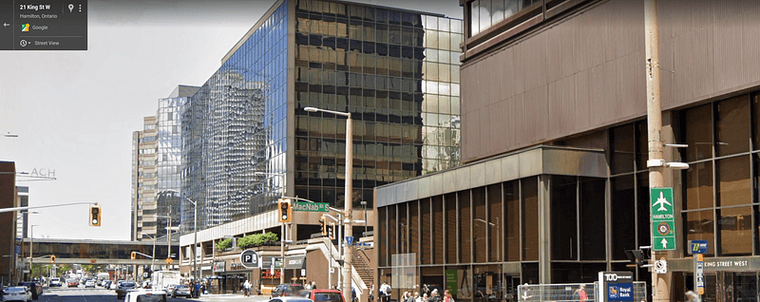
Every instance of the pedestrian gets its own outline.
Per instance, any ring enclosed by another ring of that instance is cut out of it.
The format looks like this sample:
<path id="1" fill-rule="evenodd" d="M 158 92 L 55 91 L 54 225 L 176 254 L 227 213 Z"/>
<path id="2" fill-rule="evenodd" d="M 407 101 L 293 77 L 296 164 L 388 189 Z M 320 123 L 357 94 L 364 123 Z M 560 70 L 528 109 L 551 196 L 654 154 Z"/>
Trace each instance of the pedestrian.
<path id="1" fill-rule="evenodd" d="M 244 296 L 250 296 L 251 284 L 247 279 L 246 279 L 243 285 L 244 289 Z"/>
<path id="2" fill-rule="evenodd" d="M 429 298 L 427 293 L 423 294 L 417 301 L 414 302 L 428 302 L 428 300 Z"/>
<path id="3" fill-rule="evenodd" d="M 440 296 L 437 288 L 436 288 L 432 290 L 430 298 L 427 300 L 430 302 L 441 302 L 441 296 Z"/>
<path id="4" fill-rule="evenodd" d="M 312 281 L 311 284 L 311 288 L 312 290 L 317 289 L 317 285 L 315 281 Z"/>
<path id="5" fill-rule="evenodd" d="M 455 301 L 452 296 L 449 290 L 445 290 L 443 301 L 444 302 L 455 302 Z"/>
<path id="6" fill-rule="evenodd" d="M 576 301 L 580 301 L 583 302 L 587 301 L 588 297 L 587 293 L 585 291 L 585 284 L 581 284 L 578 289 L 574 292 L 573 297 Z"/>
<path id="7" fill-rule="evenodd" d="M 379 290 L 380 294 L 381 302 L 389 302 L 392 291 L 392 288 L 385 282 L 383 282 L 380 287 Z"/>
<path id="8" fill-rule="evenodd" d="M 699 296 L 693 291 L 687 291 L 685 294 L 685 298 L 686 302 L 701 302 L 701 300 Z"/>

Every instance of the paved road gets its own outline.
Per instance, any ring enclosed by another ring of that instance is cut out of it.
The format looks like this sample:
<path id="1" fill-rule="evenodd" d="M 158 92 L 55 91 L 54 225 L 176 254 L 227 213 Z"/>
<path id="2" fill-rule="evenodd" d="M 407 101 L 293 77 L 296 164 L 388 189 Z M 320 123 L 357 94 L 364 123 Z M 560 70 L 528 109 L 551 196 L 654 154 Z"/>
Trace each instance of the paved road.
<path id="1" fill-rule="evenodd" d="M 44 294 L 35 302 L 98 302 L 102 301 L 109 302 L 117 302 L 115 291 L 101 288 L 92 289 L 78 288 L 67 288 L 44 288 Z M 196 302 L 200 301 L 207 302 L 260 302 L 269 300 L 269 296 L 257 296 L 245 297 L 241 295 L 205 295 L 198 299 L 176 298 L 169 298 L 167 302 L 187 302 L 192 301 Z"/>

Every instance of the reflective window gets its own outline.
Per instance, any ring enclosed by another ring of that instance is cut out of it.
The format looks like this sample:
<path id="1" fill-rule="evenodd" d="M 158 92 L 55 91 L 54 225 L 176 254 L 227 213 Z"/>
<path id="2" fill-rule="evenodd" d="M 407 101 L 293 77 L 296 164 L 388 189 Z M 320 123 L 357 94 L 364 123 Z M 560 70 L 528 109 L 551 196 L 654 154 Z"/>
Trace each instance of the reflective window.
<path id="1" fill-rule="evenodd" d="M 749 95 L 747 94 L 715 103 L 715 115 L 716 139 L 715 144 L 717 153 L 716 157 L 749 151 L 750 124 Z"/>
<path id="2" fill-rule="evenodd" d="M 521 180 L 521 189 L 523 216 L 522 214 L 523 224 L 522 238 L 523 260 L 538 260 L 539 249 L 538 240 L 538 232 L 539 228 L 538 221 L 538 185 L 537 178 L 533 177 Z"/>
<path id="3" fill-rule="evenodd" d="M 686 171 L 686 210 L 710 208 L 713 206 L 713 193 L 712 162 L 701 162 L 703 163 L 690 164 L 690 168 Z"/>
<path id="4" fill-rule="evenodd" d="M 752 221 L 752 207 L 739 207 L 737 208 L 726 208 L 718 210 L 719 217 L 717 221 L 720 234 L 720 255 L 752 255 L 752 238 L 753 234 Z"/>
<path id="5" fill-rule="evenodd" d="M 684 117 L 686 133 L 685 139 L 688 146 L 686 149 L 686 161 L 693 161 L 708 158 L 712 156 L 712 121 L 711 104 L 710 104 L 686 110 Z"/>
<path id="6" fill-rule="evenodd" d="M 715 255 L 715 249 L 714 244 L 709 244 L 710 243 L 714 242 L 714 218 L 712 210 L 703 211 L 689 212 L 684 214 L 684 232 L 686 236 L 686 240 L 708 240 L 708 252 L 706 255 Z"/>
<path id="7" fill-rule="evenodd" d="M 752 203 L 750 171 L 750 156 L 741 156 L 716 161 L 717 178 L 716 180 L 718 187 L 718 206 L 728 206 L 750 204 Z"/>

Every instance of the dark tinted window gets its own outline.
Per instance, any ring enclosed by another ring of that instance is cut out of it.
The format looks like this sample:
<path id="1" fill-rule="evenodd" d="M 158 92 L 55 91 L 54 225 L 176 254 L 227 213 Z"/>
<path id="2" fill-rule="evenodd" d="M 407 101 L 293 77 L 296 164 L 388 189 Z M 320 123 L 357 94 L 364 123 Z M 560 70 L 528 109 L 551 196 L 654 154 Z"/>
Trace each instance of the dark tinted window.
<path id="1" fill-rule="evenodd" d="M 314 301 L 317 302 L 323 302 L 327 301 L 334 302 L 341 302 L 343 301 L 340 293 L 335 293 L 329 292 L 331 293 L 324 292 L 326 293 L 318 293 L 314 295 Z"/>

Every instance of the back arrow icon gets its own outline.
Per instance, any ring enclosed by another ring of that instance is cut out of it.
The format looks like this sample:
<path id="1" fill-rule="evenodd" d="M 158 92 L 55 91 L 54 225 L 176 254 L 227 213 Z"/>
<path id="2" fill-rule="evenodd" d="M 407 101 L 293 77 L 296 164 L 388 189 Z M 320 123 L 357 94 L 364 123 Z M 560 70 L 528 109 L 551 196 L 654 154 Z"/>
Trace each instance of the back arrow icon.
<path id="1" fill-rule="evenodd" d="M 6 23 L 4 23 L 3 26 L 6 27 L 10 26 L 12 24 Z"/>

